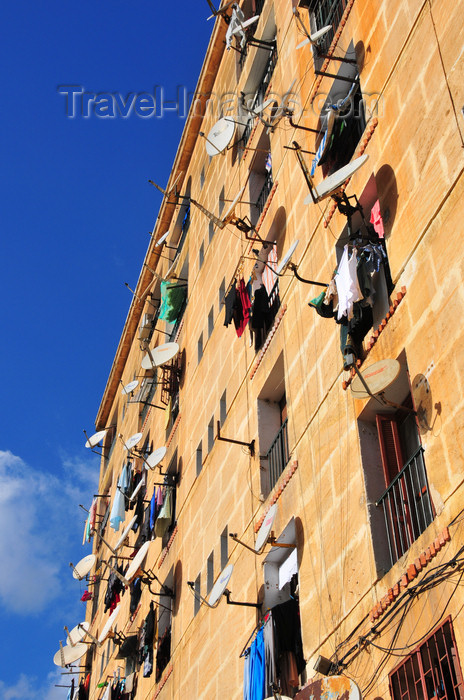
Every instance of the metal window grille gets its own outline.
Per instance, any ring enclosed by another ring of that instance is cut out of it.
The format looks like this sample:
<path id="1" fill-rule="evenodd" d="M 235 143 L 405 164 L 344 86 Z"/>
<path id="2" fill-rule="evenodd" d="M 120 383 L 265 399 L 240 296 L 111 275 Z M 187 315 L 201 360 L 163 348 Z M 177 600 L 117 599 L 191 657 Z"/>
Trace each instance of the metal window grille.
<path id="1" fill-rule="evenodd" d="M 285 419 L 273 441 L 271 446 L 265 456 L 268 459 L 270 487 L 271 491 L 278 479 L 288 463 L 290 458 L 288 444 L 288 419 Z"/>
<path id="2" fill-rule="evenodd" d="M 266 202 L 272 189 L 274 183 L 272 173 L 272 171 L 268 171 L 266 175 L 264 183 L 255 205 L 258 212 L 258 216 L 260 216 L 264 210 Z"/>
<path id="3" fill-rule="evenodd" d="M 391 566 L 408 550 L 411 545 L 427 527 L 432 522 L 434 515 L 423 455 L 423 448 L 419 447 L 415 454 L 411 457 L 378 500 L 375 506 L 382 507 L 384 515 L 386 529 L 391 562 Z"/>
<path id="4" fill-rule="evenodd" d="M 442 700 L 460 700 L 463 696 L 463 687 L 462 676 L 453 628 L 449 618 L 440 628 L 436 629 L 420 647 L 409 656 L 405 660 L 395 671 L 390 674 L 390 692 L 393 700 L 416 700 L 424 698 L 434 698 Z"/>
<path id="5" fill-rule="evenodd" d="M 317 3 L 313 3 L 313 9 L 317 30 L 332 24 L 332 30 L 323 37 L 319 45 L 319 49 L 322 54 L 326 54 L 334 37 L 334 34 L 339 24 L 349 0 L 318 0 Z"/>

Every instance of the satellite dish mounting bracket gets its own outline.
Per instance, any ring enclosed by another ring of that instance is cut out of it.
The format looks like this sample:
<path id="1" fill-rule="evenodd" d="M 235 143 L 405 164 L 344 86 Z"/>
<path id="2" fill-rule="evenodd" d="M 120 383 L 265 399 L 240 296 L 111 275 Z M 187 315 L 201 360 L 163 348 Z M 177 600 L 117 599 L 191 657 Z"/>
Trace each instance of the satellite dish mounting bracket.
<path id="1" fill-rule="evenodd" d="M 175 594 L 173 590 L 167 586 L 161 583 L 161 582 L 154 572 L 150 569 L 151 570 L 142 570 L 142 575 L 141 579 L 142 583 L 147 585 L 149 590 L 152 595 L 163 596 L 173 599 L 175 598 Z M 155 581 L 161 585 L 161 591 L 153 591 L 151 588 L 151 584 Z"/>
<path id="2" fill-rule="evenodd" d="M 225 589 L 223 593 L 223 594 L 226 598 L 227 604 L 230 605 L 236 605 L 240 606 L 253 607 L 258 609 L 261 608 L 261 604 L 257 603 L 242 602 L 236 601 L 232 601 L 230 597 L 231 595 L 231 591 L 227 589 Z"/>
<path id="3" fill-rule="evenodd" d="M 248 443 L 246 442 L 224 437 L 221 436 L 220 430 L 221 424 L 219 419 L 217 422 L 217 434 L 216 438 L 220 441 L 225 441 L 234 444 L 245 446 L 250 450 L 250 456 L 254 457 L 255 453 L 255 439 Z"/>

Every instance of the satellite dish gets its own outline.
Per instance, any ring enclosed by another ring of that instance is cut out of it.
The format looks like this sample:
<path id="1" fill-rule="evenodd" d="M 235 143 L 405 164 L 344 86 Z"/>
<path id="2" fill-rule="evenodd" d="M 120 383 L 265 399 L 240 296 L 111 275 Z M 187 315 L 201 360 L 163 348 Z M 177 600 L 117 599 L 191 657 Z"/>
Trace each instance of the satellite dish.
<path id="1" fill-rule="evenodd" d="M 164 446 L 159 448 L 154 451 L 146 458 L 145 463 L 145 467 L 148 469 L 154 469 L 164 458 L 168 449 Z"/>
<path id="2" fill-rule="evenodd" d="M 130 497 L 129 498 L 130 501 L 134 501 L 136 496 L 140 490 L 143 484 L 144 484 L 144 480 L 142 479 L 141 478 L 137 486 Z"/>
<path id="3" fill-rule="evenodd" d="M 121 393 L 124 394 L 131 394 L 136 387 L 138 386 L 139 382 L 138 380 L 134 380 L 124 386 Z"/>
<path id="4" fill-rule="evenodd" d="M 94 565 L 97 557 L 93 554 L 89 554 L 78 562 L 73 568 L 73 577 L 77 580 L 82 580 L 90 572 Z"/>
<path id="5" fill-rule="evenodd" d="M 306 39 L 296 46 L 296 49 L 299 49 L 308 44 L 314 45 L 324 36 L 331 31 L 332 27 L 331 25 L 328 25 L 317 31 L 313 34 L 310 34 Z"/>
<path id="6" fill-rule="evenodd" d="M 375 363 L 362 371 L 361 375 L 370 392 L 367 391 L 359 376 L 354 377 L 351 383 L 351 392 L 358 398 L 368 398 L 371 396 L 382 392 L 395 381 L 399 374 L 401 367 L 399 362 L 394 359 L 386 359 Z"/>
<path id="7" fill-rule="evenodd" d="M 173 342 L 172 343 L 168 343 L 158 346 L 151 350 L 149 350 L 142 360 L 142 369 L 149 370 L 167 363 L 175 357 L 179 351 L 179 345 Z"/>
<path id="8" fill-rule="evenodd" d="M 232 574 L 234 565 L 230 564 L 224 568 L 215 584 L 214 585 L 209 596 L 207 603 L 210 607 L 216 607 L 223 593 L 226 588 Z"/>
<path id="9" fill-rule="evenodd" d="M 268 98 L 267 100 L 253 108 L 248 110 L 251 114 L 258 115 L 262 112 L 275 101 L 273 98 Z"/>
<path id="10" fill-rule="evenodd" d="M 113 611 L 104 626 L 98 638 L 98 644 L 101 645 L 107 638 L 113 628 L 120 611 L 120 605 L 118 605 Z"/>
<path id="11" fill-rule="evenodd" d="M 232 140 L 235 132 L 236 122 L 230 118 L 222 117 L 212 128 L 206 138 L 206 151 L 209 156 L 214 156 L 224 152 Z"/>
<path id="12" fill-rule="evenodd" d="M 279 264 L 276 270 L 276 275 L 282 275 L 285 271 L 296 248 L 299 242 L 298 238 L 291 246 L 284 257 Z"/>
<path id="13" fill-rule="evenodd" d="M 258 554 L 260 552 L 267 542 L 270 533 L 275 519 L 277 511 L 277 505 L 275 502 L 270 508 L 258 532 L 255 544 L 255 550 Z"/>
<path id="14" fill-rule="evenodd" d="M 140 433 L 133 434 L 125 443 L 124 441 L 125 449 L 130 450 L 134 447 L 139 443 L 143 436 L 143 433 L 139 432 Z"/>
<path id="15" fill-rule="evenodd" d="M 59 649 L 55 654 L 53 660 L 55 665 L 63 668 L 82 658 L 87 653 L 88 647 L 86 643 L 79 643 L 74 646 L 66 645 Z"/>
<path id="16" fill-rule="evenodd" d="M 68 640 L 67 644 L 73 646 L 77 644 L 82 641 L 82 640 L 86 635 L 90 627 L 90 622 L 84 621 L 75 626 L 72 630 L 67 632 Z"/>
<path id="17" fill-rule="evenodd" d="M 332 194 L 342 186 L 346 180 L 352 176 L 366 161 L 368 158 L 368 154 L 363 154 L 322 181 L 317 187 L 313 187 L 311 193 L 304 199 L 304 204 L 308 204 L 320 201 Z"/>
<path id="18" fill-rule="evenodd" d="M 361 691 L 354 681 L 345 676 L 337 675 L 332 676 L 326 676 L 309 683 L 305 688 L 305 696 L 307 691 L 307 697 L 316 697 L 320 700 L 351 700 L 362 700 Z"/>
<path id="19" fill-rule="evenodd" d="M 167 238 L 169 234 L 169 230 L 164 234 L 156 241 L 155 246 L 158 247 L 162 245 L 162 243 L 164 243 Z"/>
<path id="20" fill-rule="evenodd" d="M 89 437 L 85 444 L 85 447 L 93 449 L 95 447 L 102 441 L 105 436 L 107 432 L 107 430 L 102 430 Z"/>
<path id="21" fill-rule="evenodd" d="M 147 554 L 151 541 L 146 541 L 140 548 L 129 566 L 128 570 L 124 576 L 129 582 L 136 577 L 137 574 L 140 569 L 145 558 Z"/>
<path id="22" fill-rule="evenodd" d="M 134 516 L 129 523 L 125 528 L 122 533 L 116 544 L 114 546 L 114 551 L 117 551 L 122 545 L 124 541 L 128 535 L 133 526 L 137 520 L 137 516 Z M 141 481 L 140 484 L 142 483 Z"/>
<path id="23" fill-rule="evenodd" d="M 417 414 L 417 417 L 421 434 L 425 433 L 431 429 L 433 406 L 430 384 L 424 374 L 417 374 L 412 381 L 411 390 Z"/>
<path id="24" fill-rule="evenodd" d="M 244 193 L 245 187 L 243 187 L 236 196 L 228 208 L 224 216 L 223 217 L 222 221 L 226 223 L 229 219 L 233 217 L 237 203 L 238 203 Z"/>

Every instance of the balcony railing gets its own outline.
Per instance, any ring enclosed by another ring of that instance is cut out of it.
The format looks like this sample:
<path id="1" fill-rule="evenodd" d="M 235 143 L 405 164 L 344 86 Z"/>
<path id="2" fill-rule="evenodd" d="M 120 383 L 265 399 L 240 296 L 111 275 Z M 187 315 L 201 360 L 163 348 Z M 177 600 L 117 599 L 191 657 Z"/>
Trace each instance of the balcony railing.
<path id="1" fill-rule="evenodd" d="M 264 183 L 255 205 L 258 213 L 258 218 L 264 210 L 266 202 L 272 189 L 274 183 L 272 173 L 272 171 L 268 171 L 266 175 Z"/>
<path id="2" fill-rule="evenodd" d="M 260 82 L 257 88 L 250 108 L 253 109 L 264 102 L 265 96 L 271 80 L 278 58 L 277 48 L 275 44 L 272 49 L 267 62 Z M 250 116 L 240 141 L 240 149 L 242 153 L 245 149 L 251 134 L 254 123 L 254 118 Z"/>
<path id="3" fill-rule="evenodd" d="M 288 434 L 287 425 L 289 420 L 285 419 L 278 432 L 270 448 L 265 456 L 268 460 L 269 470 L 269 487 L 271 491 L 273 488 L 289 461 Z"/>
<path id="4" fill-rule="evenodd" d="M 323 37 L 318 47 L 321 54 L 326 54 L 332 42 L 336 30 L 340 22 L 349 0 L 318 0 L 314 5 L 314 12 L 317 30 L 332 24 L 332 30 Z"/>
<path id="5" fill-rule="evenodd" d="M 423 448 L 421 446 L 390 484 L 384 494 L 378 499 L 376 506 L 382 507 L 384 516 L 390 555 L 392 565 L 407 551 L 412 544 L 433 520 L 434 516 L 423 455 Z"/>

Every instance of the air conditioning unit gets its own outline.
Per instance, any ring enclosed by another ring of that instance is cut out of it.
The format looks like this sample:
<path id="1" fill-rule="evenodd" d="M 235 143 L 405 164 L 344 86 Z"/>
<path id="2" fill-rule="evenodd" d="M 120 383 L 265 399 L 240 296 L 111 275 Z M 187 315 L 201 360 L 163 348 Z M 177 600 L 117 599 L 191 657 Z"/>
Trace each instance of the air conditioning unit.
<path id="1" fill-rule="evenodd" d="M 154 314 L 145 313 L 142 320 L 142 323 L 139 330 L 139 340 L 143 340 L 149 337 L 152 330 L 153 330 Z"/>

